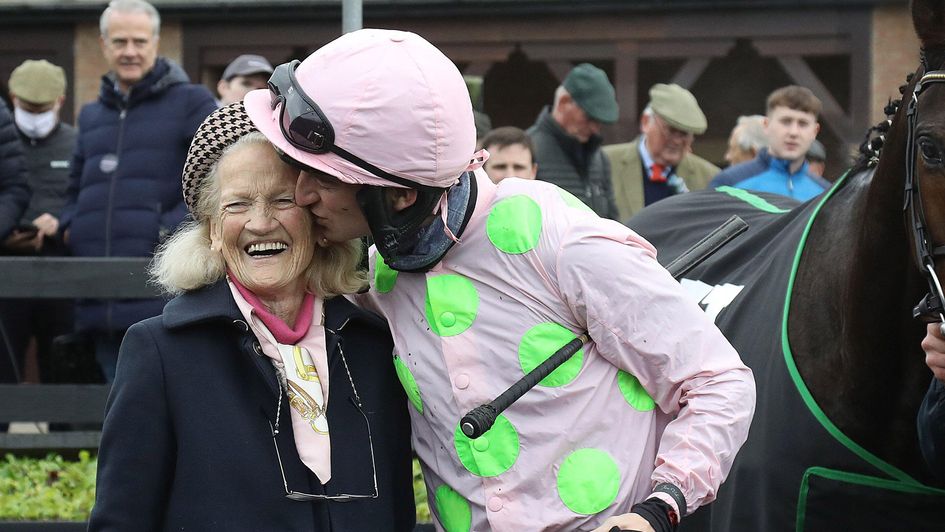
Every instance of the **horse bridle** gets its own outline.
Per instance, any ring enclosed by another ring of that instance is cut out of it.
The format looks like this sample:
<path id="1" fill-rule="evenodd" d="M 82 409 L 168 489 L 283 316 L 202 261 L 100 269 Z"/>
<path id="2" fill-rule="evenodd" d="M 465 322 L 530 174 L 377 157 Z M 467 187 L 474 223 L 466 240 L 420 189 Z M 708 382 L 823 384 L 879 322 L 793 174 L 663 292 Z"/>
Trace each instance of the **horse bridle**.
<path id="1" fill-rule="evenodd" d="M 945 83 L 945 70 L 926 71 L 915 85 L 907 109 L 907 121 L 908 129 L 906 151 L 907 156 L 904 195 L 904 209 L 908 214 L 912 230 L 917 262 L 929 285 L 930 291 L 913 310 L 913 317 L 932 319 L 937 315 L 945 334 L 945 295 L 934 268 L 936 258 L 945 256 L 945 245 L 934 246 L 930 241 L 922 203 L 919 183 L 916 177 L 916 159 L 918 155 L 915 136 L 915 130 L 918 117 L 917 112 L 918 96 L 930 85 L 936 83 Z M 923 54 L 923 66 L 926 61 Z"/>

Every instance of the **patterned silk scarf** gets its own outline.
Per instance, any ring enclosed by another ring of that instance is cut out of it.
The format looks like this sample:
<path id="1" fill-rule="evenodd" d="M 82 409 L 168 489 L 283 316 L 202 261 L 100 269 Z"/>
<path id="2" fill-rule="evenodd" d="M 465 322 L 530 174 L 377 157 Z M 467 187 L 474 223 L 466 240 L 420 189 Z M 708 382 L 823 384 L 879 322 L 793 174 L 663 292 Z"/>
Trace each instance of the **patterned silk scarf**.
<path id="1" fill-rule="evenodd" d="M 330 440 L 327 413 L 329 387 L 327 354 L 323 315 L 323 299 L 306 293 L 295 326 L 291 328 L 276 316 L 269 312 L 257 297 L 233 278 L 229 276 L 229 286 L 238 307 L 260 343 L 263 353 L 271 359 L 279 374 L 280 383 L 288 397 L 294 437 L 299 456 L 304 464 L 317 476 L 322 484 L 326 484 L 331 478 Z"/>

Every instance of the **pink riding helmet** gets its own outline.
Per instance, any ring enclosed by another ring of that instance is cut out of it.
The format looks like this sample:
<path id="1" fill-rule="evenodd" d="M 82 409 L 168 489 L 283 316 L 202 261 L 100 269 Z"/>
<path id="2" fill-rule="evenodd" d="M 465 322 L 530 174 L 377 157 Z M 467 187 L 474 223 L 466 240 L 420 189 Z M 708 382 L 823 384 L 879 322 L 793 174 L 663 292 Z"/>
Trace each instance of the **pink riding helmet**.
<path id="1" fill-rule="evenodd" d="M 307 97 L 318 106 L 333 128 L 335 145 L 386 172 L 411 182 L 444 189 L 454 184 L 462 173 L 480 167 L 483 158 L 475 153 L 476 136 L 471 101 L 463 78 L 453 63 L 433 45 L 414 33 L 390 30 L 365 29 L 346 34 L 320 48 L 299 64 L 295 70 L 297 84 Z M 277 103 L 273 110 L 270 90 L 251 91 L 244 99 L 246 110 L 252 121 L 269 140 L 292 159 L 349 183 L 391 187 L 403 186 L 377 176 L 332 152 L 317 154 L 298 149 L 284 137 L 280 124 L 283 103 Z"/>

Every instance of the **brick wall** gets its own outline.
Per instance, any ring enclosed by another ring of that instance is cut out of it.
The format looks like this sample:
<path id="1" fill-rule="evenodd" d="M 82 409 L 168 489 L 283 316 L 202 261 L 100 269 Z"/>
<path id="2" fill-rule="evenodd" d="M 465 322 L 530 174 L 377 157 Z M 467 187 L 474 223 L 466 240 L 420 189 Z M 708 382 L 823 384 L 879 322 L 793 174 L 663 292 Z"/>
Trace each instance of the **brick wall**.
<path id="1" fill-rule="evenodd" d="M 897 88 L 904 83 L 906 75 L 915 70 L 919 62 L 919 42 L 914 31 L 908 5 L 878 7 L 874 10 L 872 22 L 871 57 L 871 123 L 876 123 L 884 118 L 883 109 L 888 99 L 901 97 Z"/>

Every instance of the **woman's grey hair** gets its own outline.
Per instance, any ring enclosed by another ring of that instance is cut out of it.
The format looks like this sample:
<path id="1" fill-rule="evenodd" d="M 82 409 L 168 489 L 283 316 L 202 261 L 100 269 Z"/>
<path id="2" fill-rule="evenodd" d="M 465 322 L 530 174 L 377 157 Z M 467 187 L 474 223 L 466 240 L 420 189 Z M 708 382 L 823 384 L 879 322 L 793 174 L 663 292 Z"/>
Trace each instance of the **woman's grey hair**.
<path id="1" fill-rule="evenodd" d="M 193 220 L 186 222 L 166 241 L 158 249 L 149 267 L 151 282 L 158 285 L 167 293 L 177 295 L 210 285 L 224 278 L 226 274 L 226 267 L 222 253 L 211 249 L 210 229 L 211 221 L 220 218 L 220 195 L 219 172 L 220 162 L 229 154 L 247 145 L 256 144 L 271 145 L 262 133 L 255 131 L 243 136 L 224 150 L 206 177 L 200 184 Z M 308 290 L 326 299 L 336 295 L 357 292 L 366 285 L 366 275 L 358 267 L 363 251 L 363 244 L 359 238 L 347 242 L 326 247 L 315 246 L 313 257 L 305 273 Z"/>
<path id="2" fill-rule="evenodd" d="M 108 18 L 111 13 L 119 12 L 122 13 L 143 13 L 149 16 L 152 22 L 152 33 L 155 37 L 159 36 L 161 20 L 157 9 L 151 4 L 144 0 L 111 0 L 107 7 L 101 14 L 99 24 L 101 37 L 107 37 L 108 23 Z"/>
<path id="3" fill-rule="evenodd" d="M 735 141 L 740 150 L 747 152 L 752 151 L 757 152 L 768 145 L 768 140 L 765 134 L 764 127 L 765 116 L 761 115 L 752 115 L 748 116 L 740 116 L 737 121 L 736 126 L 736 136 Z"/>

